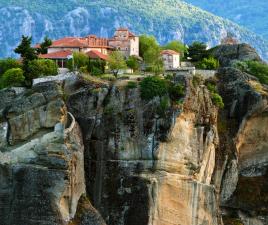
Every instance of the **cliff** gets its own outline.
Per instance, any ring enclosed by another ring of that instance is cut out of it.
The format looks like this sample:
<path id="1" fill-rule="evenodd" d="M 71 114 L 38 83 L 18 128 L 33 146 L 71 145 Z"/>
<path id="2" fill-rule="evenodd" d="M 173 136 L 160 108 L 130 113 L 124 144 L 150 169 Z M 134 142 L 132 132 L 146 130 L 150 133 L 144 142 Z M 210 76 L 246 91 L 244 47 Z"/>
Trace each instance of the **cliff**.
<path id="1" fill-rule="evenodd" d="M 15 88 L 0 90 L 0 217 L 1 225 L 106 225 L 171 225 L 175 224 L 192 225 L 227 225 L 231 224 L 264 225 L 268 222 L 267 197 L 267 168 L 268 164 L 267 149 L 267 88 L 256 89 L 256 78 L 230 67 L 220 68 L 216 77 L 205 81 L 196 76 L 176 76 L 172 82 L 183 84 L 185 88 L 185 96 L 175 104 L 169 99 L 163 108 L 163 101 L 166 97 L 156 97 L 148 102 L 140 98 L 140 88 L 127 88 L 127 81 L 121 80 L 107 82 L 96 79 L 88 80 L 78 76 L 74 80 L 56 81 L 37 84 L 29 90 Z M 207 86 L 208 82 L 216 84 L 225 105 L 224 109 L 218 109 L 214 104 Z M 227 52 L 231 49 L 221 50 Z"/>

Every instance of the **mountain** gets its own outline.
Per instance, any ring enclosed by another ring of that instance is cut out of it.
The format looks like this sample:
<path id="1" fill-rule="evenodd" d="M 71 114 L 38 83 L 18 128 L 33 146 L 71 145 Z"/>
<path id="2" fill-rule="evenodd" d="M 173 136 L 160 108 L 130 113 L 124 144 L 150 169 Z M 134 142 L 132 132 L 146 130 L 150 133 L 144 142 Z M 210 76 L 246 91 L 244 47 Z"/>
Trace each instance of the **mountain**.
<path id="1" fill-rule="evenodd" d="M 13 49 L 19 42 L 22 34 L 28 35 L 32 35 L 34 43 L 39 42 L 47 35 L 51 38 L 55 39 L 63 36 L 84 36 L 92 33 L 106 37 L 112 35 L 116 27 L 121 26 L 129 27 L 133 31 L 138 34 L 146 33 L 155 35 L 160 43 L 165 43 L 173 39 L 178 39 L 183 41 L 188 44 L 196 40 L 203 41 L 207 43 L 211 46 L 217 45 L 229 30 L 242 42 L 247 42 L 257 49 L 263 58 L 268 59 L 268 41 L 245 29 L 240 27 L 236 24 L 178 0 L 168 0 L 164 1 L 158 0 L 100 0 L 96 1 L 76 0 L 38 0 L 34 1 L 26 0 L 0 0 L 0 57 L 14 56 Z"/>
<path id="2" fill-rule="evenodd" d="M 194 5 L 222 17 L 227 18 L 253 31 L 258 34 L 263 35 L 268 40 L 268 6 L 267 1 L 259 0 L 255 0 L 254 2 L 247 0 L 219 0 L 215 1 L 207 0 L 183 0 L 186 2 Z"/>

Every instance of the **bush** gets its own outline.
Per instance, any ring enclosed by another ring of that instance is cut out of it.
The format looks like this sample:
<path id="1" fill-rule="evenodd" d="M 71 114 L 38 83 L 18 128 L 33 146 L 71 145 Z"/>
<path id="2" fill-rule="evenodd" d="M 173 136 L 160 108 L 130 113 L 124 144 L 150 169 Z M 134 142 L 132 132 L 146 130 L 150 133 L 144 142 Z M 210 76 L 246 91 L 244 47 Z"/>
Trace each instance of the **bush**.
<path id="1" fill-rule="evenodd" d="M 203 82 L 203 78 L 202 75 L 198 74 L 197 74 L 193 76 L 192 83 L 194 87 L 196 87 L 202 83 Z"/>
<path id="2" fill-rule="evenodd" d="M 217 93 L 217 90 L 216 85 L 215 85 L 211 83 L 207 83 L 206 85 L 208 89 L 211 93 Z"/>
<path id="3" fill-rule="evenodd" d="M 145 100 L 150 100 L 157 96 L 161 97 L 168 93 L 168 86 L 166 80 L 164 80 L 157 76 L 153 76 L 151 77 L 147 77 L 143 79 L 140 83 L 141 91 L 141 98 Z"/>
<path id="4" fill-rule="evenodd" d="M 248 67 L 248 71 L 247 72 L 254 76 L 258 78 L 261 83 L 266 84 L 268 85 L 268 65 L 260 62 L 254 61 L 248 61 L 247 63 Z"/>
<path id="5" fill-rule="evenodd" d="M 133 89 L 137 88 L 137 83 L 134 81 L 129 81 L 126 87 L 128 89 Z"/>
<path id="6" fill-rule="evenodd" d="M 131 56 L 127 59 L 126 63 L 128 68 L 129 67 L 131 69 L 133 69 L 135 71 L 139 70 L 139 62 L 137 57 L 135 56 Z"/>
<path id="7" fill-rule="evenodd" d="M 117 80 L 116 79 L 116 77 L 114 75 L 110 74 L 103 74 L 105 75 L 101 75 L 100 78 L 104 80 L 113 81 Z"/>
<path id="8" fill-rule="evenodd" d="M 169 93 L 170 97 L 173 101 L 177 101 L 185 95 L 185 89 L 183 85 L 181 84 L 171 84 L 169 87 Z"/>
<path id="9" fill-rule="evenodd" d="M 48 76 L 57 75 L 58 73 L 58 68 L 57 64 L 53 61 L 48 59 L 37 59 L 29 62 L 28 68 L 29 74 L 31 78 L 32 79 L 43 76 Z"/>
<path id="10" fill-rule="evenodd" d="M 224 108 L 224 104 L 221 96 L 217 93 L 211 93 L 212 102 L 217 106 L 220 108 Z"/>
<path id="11" fill-rule="evenodd" d="M 22 68 L 22 65 L 18 60 L 10 58 L 6 58 L 8 59 L 4 59 L 0 60 L 0 77 L 8 70 L 14 68 Z"/>
<path id="12" fill-rule="evenodd" d="M 160 99 L 160 103 L 158 107 L 157 108 L 157 112 L 160 116 L 164 116 L 164 114 L 165 114 L 167 110 L 170 105 L 170 101 L 168 97 L 166 96 L 165 96 Z"/>
<path id="13" fill-rule="evenodd" d="M 75 69 L 81 69 L 79 68 L 84 67 L 88 65 L 89 59 L 89 58 L 85 53 L 81 52 L 74 52 L 73 54 L 73 58 L 69 60 L 68 59 L 67 68 L 71 71 L 73 71 Z"/>
<path id="14" fill-rule="evenodd" d="M 24 75 L 23 74 L 23 70 L 19 68 L 14 68 L 7 70 L 3 75 L 1 81 L 1 88 L 15 86 L 21 86 L 23 83 L 25 79 Z"/>
<path id="15" fill-rule="evenodd" d="M 219 61 L 216 59 L 212 57 L 208 57 L 210 58 L 203 58 L 202 61 L 197 64 L 196 67 L 200 69 L 213 70 L 219 68 Z"/>
<path id="16" fill-rule="evenodd" d="M 105 70 L 106 62 L 102 60 L 90 59 L 89 59 L 87 67 L 88 72 L 95 76 L 100 75 L 105 73 Z"/>

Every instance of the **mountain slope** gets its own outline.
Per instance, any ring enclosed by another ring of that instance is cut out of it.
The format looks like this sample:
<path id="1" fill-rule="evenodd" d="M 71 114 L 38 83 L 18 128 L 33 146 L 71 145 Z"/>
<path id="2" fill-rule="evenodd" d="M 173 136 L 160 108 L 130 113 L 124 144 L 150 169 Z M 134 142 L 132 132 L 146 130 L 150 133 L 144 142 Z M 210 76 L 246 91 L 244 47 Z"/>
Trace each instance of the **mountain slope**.
<path id="1" fill-rule="evenodd" d="M 258 34 L 263 35 L 268 40 L 268 6 L 267 1 L 259 0 L 255 0 L 254 2 L 246 0 L 219 0 L 215 1 L 207 0 L 184 0 L 184 1 L 194 5 L 222 17 L 227 18 L 243 26 L 248 28 Z"/>
<path id="2" fill-rule="evenodd" d="M 233 23 L 211 14 L 178 0 L 168 0 L 164 2 L 160 0 L 102 0 L 98 1 L 72 0 L 53 1 L 37 0 L 33 2 L 29 0 L 21 0 L 17 1 L 11 0 L 4 1 L 0 0 L 0 43 L 2 47 L 0 50 L 0 57 L 11 55 L 14 48 L 18 43 L 22 34 L 32 35 L 34 42 L 38 42 L 42 40 L 45 35 L 54 38 L 73 35 L 80 36 L 87 35 L 91 33 L 104 36 L 111 36 L 117 26 L 127 26 L 135 32 L 139 34 L 146 33 L 155 35 L 161 44 L 173 39 L 178 39 L 183 41 L 188 44 L 196 40 L 205 41 L 211 46 L 218 44 L 221 39 L 225 36 L 227 31 L 233 32 L 239 40 L 249 43 L 255 47 L 264 58 L 268 58 L 268 42 L 249 31 L 244 29 Z"/>

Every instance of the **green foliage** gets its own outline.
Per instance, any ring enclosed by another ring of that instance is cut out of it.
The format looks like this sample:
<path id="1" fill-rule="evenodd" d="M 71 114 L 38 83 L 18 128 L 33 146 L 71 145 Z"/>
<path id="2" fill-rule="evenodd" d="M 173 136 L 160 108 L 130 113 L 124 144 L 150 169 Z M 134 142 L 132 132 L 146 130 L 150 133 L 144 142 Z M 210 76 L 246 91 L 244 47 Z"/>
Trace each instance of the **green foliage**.
<path id="1" fill-rule="evenodd" d="M 15 53 L 20 54 L 21 57 L 23 61 L 23 67 L 26 84 L 27 86 L 31 86 L 32 82 L 32 76 L 29 70 L 29 62 L 33 60 L 37 59 L 37 54 L 36 49 L 35 49 L 31 47 L 32 37 L 28 37 L 23 35 L 22 38 L 21 42 L 18 46 L 14 51 Z"/>
<path id="2" fill-rule="evenodd" d="M 141 98 L 145 100 L 150 100 L 157 96 L 161 97 L 167 94 L 168 92 L 168 86 L 166 80 L 162 79 L 158 76 L 149 76 L 151 77 L 146 77 L 140 82 L 141 94 Z"/>
<path id="3" fill-rule="evenodd" d="M 170 105 L 170 101 L 168 97 L 166 96 L 162 96 L 164 97 L 161 97 L 159 106 L 157 108 L 157 112 L 160 116 L 164 116 L 166 112 Z"/>
<path id="4" fill-rule="evenodd" d="M 185 45 L 179 41 L 175 40 L 173 41 L 172 41 L 163 46 L 163 49 L 168 49 L 173 50 L 180 53 L 183 58 L 184 54 L 184 53 L 188 53 L 188 51 Z"/>
<path id="5" fill-rule="evenodd" d="M 171 84 L 169 87 L 169 93 L 170 97 L 173 101 L 177 101 L 185 95 L 185 90 L 184 85 L 180 84 Z"/>
<path id="6" fill-rule="evenodd" d="M 44 41 L 40 44 L 40 48 L 37 49 L 37 52 L 40 54 L 47 54 L 48 48 L 48 47 L 52 45 L 52 40 L 50 39 L 46 36 L 44 39 Z"/>
<path id="7" fill-rule="evenodd" d="M 139 62 L 136 56 L 130 56 L 127 60 L 126 62 L 127 66 L 135 71 L 138 71 L 139 69 Z"/>
<path id="8" fill-rule="evenodd" d="M 224 104 L 221 96 L 217 93 L 211 93 L 212 102 L 217 106 L 220 108 L 224 108 Z"/>
<path id="9" fill-rule="evenodd" d="M 266 84 L 268 85 L 268 65 L 260 62 L 254 61 L 249 61 L 247 62 L 248 68 L 247 72 L 254 76 L 258 78 L 261 83 Z"/>
<path id="10" fill-rule="evenodd" d="M 206 85 L 209 91 L 213 93 L 216 93 L 217 91 L 217 89 L 215 85 L 211 83 L 207 83 Z"/>
<path id="11" fill-rule="evenodd" d="M 140 44 L 139 46 L 140 56 L 147 62 L 146 59 L 147 58 L 146 54 L 148 51 L 157 50 L 159 51 L 160 49 L 159 45 L 157 41 L 154 36 L 145 35 L 141 35 L 139 39 Z M 148 59 L 150 61 L 150 57 L 149 59 Z"/>
<path id="12" fill-rule="evenodd" d="M 109 67 L 116 78 L 117 78 L 118 73 L 120 69 L 126 69 L 127 67 L 124 57 L 121 52 L 117 51 L 114 51 L 109 55 L 108 62 Z"/>
<path id="13" fill-rule="evenodd" d="M 137 88 L 137 82 L 133 81 L 129 81 L 126 87 L 128 89 L 133 89 Z"/>
<path id="14" fill-rule="evenodd" d="M 256 77 L 261 83 L 266 84 L 268 85 L 268 65 L 264 63 L 256 61 L 234 61 L 232 64 L 233 67 L 239 69 L 240 71 L 248 73 Z"/>
<path id="15" fill-rule="evenodd" d="M 202 83 L 203 81 L 203 77 L 199 74 L 197 74 L 193 76 L 192 83 L 194 87 L 196 87 Z"/>
<path id="16" fill-rule="evenodd" d="M 14 68 L 21 68 L 22 66 L 22 65 L 18 60 L 11 58 L 6 58 L 8 59 L 4 59 L 0 60 L 0 77 L 8 70 Z"/>
<path id="17" fill-rule="evenodd" d="M 69 60 L 71 61 L 73 60 L 75 61 L 71 64 L 77 69 L 81 69 L 79 68 L 87 66 L 89 62 L 89 58 L 85 53 L 81 52 L 74 52 L 73 55 L 73 59 Z"/>
<path id="18" fill-rule="evenodd" d="M 207 46 L 205 43 L 199 42 L 194 42 L 189 46 L 188 51 L 188 55 L 191 59 L 192 62 L 198 62 L 202 60 L 204 58 L 208 57 Z"/>
<path id="19" fill-rule="evenodd" d="M 21 86 L 23 83 L 25 79 L 24 75 L 23 74 L 23 70 L 19 68 L 13 68 L 8 70 L 7 70 L 3 75 L 1 79 L 1 88 L 15 86 Z"/>
<path id="20" fill-rule="evenodd" d="M 87 67 L 88 72 L 93 75 L 96 76 L 100 75 L 105 73 L 105 68 L 106 62 L 102 60 L 96 59 L 89 59 Z"/>
<path id="21" fill-rule="evenodd" d="M 104 80 L 113 81 L 117 80 L 116 79 L 116 77 L 114 75 L 110 74 L 103 74 L 105 75 L 101 75 L 100 78 Z"/>
<path id="22" fill-rule="evenodd" d="M 37 59 L 30 61 L 28 65 L 28 77 L 32 79 L 34 79 L 38 77 L 47 76 L 57 75 L 58 73 L 58 68 L 57 64 L 53 61 L 48 59 Z"/>
<path id="23" fill-rule="evenodd" d="M 209 70 L 213 70 L 219 68 L 219 61 L 213 57 L 211 56 L 207 58 L 203 58 L 196 66 L 197 68 L 202 69 Z"/>

